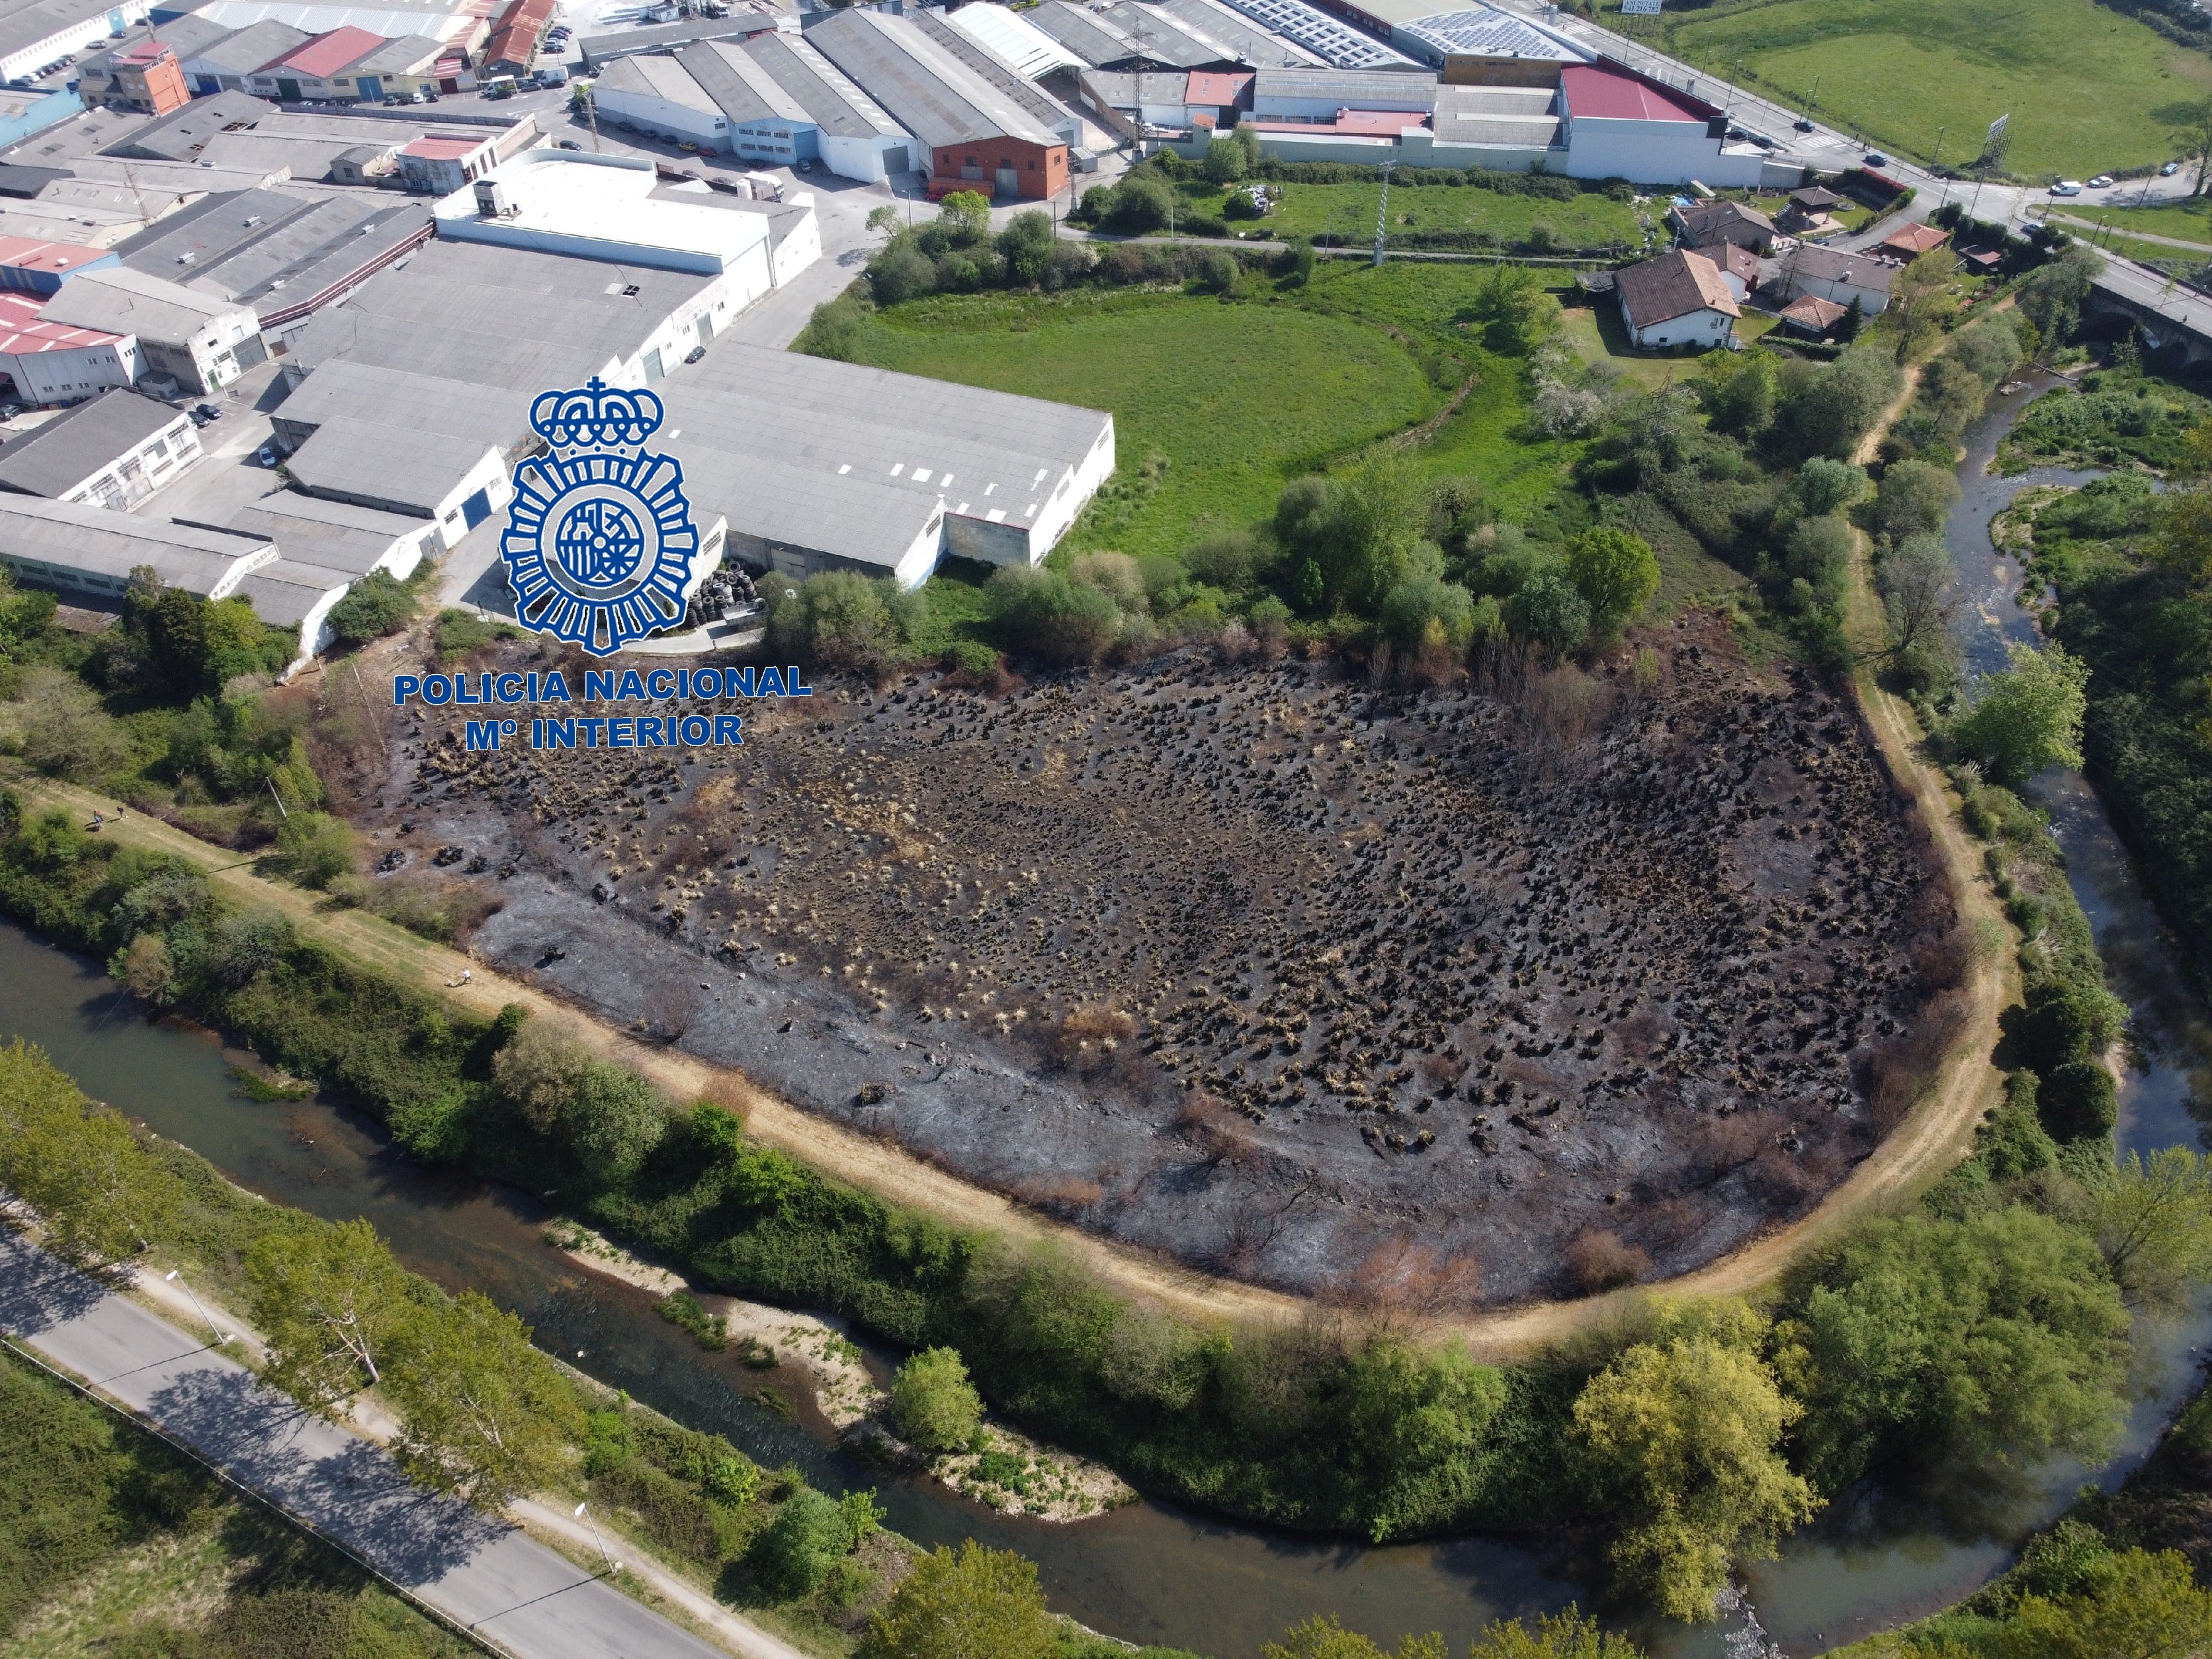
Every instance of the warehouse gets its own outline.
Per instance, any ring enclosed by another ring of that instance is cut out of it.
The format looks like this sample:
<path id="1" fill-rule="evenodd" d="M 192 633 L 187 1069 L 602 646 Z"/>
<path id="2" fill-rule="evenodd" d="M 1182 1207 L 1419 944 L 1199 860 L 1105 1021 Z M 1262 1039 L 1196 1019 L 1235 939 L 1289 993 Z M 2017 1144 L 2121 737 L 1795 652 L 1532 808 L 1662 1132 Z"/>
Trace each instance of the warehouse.
<path id="1" fill-rule="evenodd" d="M 440 41 L 426 34 L 414 33 L 387 40 L 350 66 L 347 72 L 353 82 L 351 95 L 362 102 L 374 102 L 386 96 L 435 93 L 438 89 L 436 66 L 444 49 Z"/>
<path id="2" fill-rule="evenodd" d="M 722 293 L 718 277 L 647 267 L 612 267 L 592 259 L 436 238 L 412 258 L 362 284 L 344 303 L 318 312 L 296 337 L 284 368 L 295 385 L 325 362 L 342 360 L 533 394 L 550 386 L 579 386 L 593 375 L 621 386 L 657 383 L 699 337 L 702 316 L 713 323 Z"/>
<path id="3" fill-rule="evenodd" d="M 356 95 L 349 67 L 386 43 L 384 37 L 359 27 L 343 27 L 313 37 L 295 50 L 252 74 L 248 89 L 258 96 L 283 102 L 350 100 Z"/>
<path id="4" fill-rule="evenodd" d="M 307 195 L 278 189 L 210 194 L 120 244 L 116 250 L 127 267 L 149 276 L 167 276 L 253 309 L 264 332 L 302 319 L 428 240 L 434 230 L 430 210 L 422 204 L 365 195 Z"/>
<path id="5" fill-rule="evenodd" d="M 8 374 L 14 397 L 33 404 L 76 402 L 108 388 L 130 386 L 143 368 L 135 337 L 40 320 L 44 300 L 40 296 L 13 291 L 0 293 L 0 371 Z"/>
<path id="6" fill-rule="evenodd" d="M 946 15 L 948 21 L 1024 77 L 1039 81 L 1058 70 L 1072 70 L 1083 67 L 1084 60 L 1037 26 L 1033 18 L 997 3 L 967 4 Z"/>
<path id="7" fill-rule="evenodd" d="M 933 187 L 981 189 L 991 193 L 1042 200 L 1057 195 L 1068 186 L 1068 142 L 1000 84 L 976 70 L 913 20 L 854 7 L 830 14 L 808 29 L 805 39 L 870 95 L 923 149 Z M 1079 118 L 1062 110 L 1069 123 Z"/>
<path id="8" fill-rule="evenodd" d="M 627 28 L 615 33 L 582 37 L 578 45 L 583 64 L 587 72 L 596 76 L 612 63 L 630 56 L 672 53 L 689 45 L 708 40 L 742 41 L 779 30 L 778 18 L 774 15 L 738 9 L 722 19 L 696 17 L 666 24 Z"/>
<path id="9" fill-rule="evenodd" d="M 436 525 L 425 519 L 303 494 L 296 489 L 282 489 L 265 495 L 233 514 L 225 527 L 274 540 L 286 557 L 358 579 L 381 570 L 400 580 L 411 575 L 425 555 L 440 550 Z"/>
<path id="10" fill-rule="evenodd" d="M 727 518 L 733 552 L 795 575 L 830 568 L 859 568 L 916 586 L 945 553 L 997 564 L 1036 564 L 1058 541 L 1115 467 L 1114 420 L 1104 412 L 741 344 L 726 347 L 685 379 L 663 386 L 667 429 L 681 435 L 688 489 L 696 507 Z M 752 543 L 774 544 L 775 556 L 744 552 Z"/>
<path id="11" fill-rule="evenodd" d="M 863 90 L 799 36 L 761 33 L 740 45 L 715 42 L 690 46 L 678 56 L 730 119 L 730 148 L 741 156 L 786 167 L 803 159 L 817 161 L 839 177 L 872 183 L 920 167 L 920 147 Z"/>
<path id="12" fill-rule="evenodd" d="M 267 356 L 253 310 L 126 267 L 88 271 L 72 278 L 40 309 L 40 320 L 135 336 L 143 361 L 143 374 L 155 389 L 166 380 L 176 388 L 205 396 L 234 380 Z"/>
<path id="13" fill-rule="evenodd" d="M 450 547 L 513 497 L 507 459 L 497 446 L 477 447 L 411 422 L 403 409 L 326 420 L 310 440 L 290 455 L 285 464 L 296 488 L 311 495 L 434 523 L 440 548 Z"/>
<path id="14" fill-rule="evenodd" d="M 1343 67 L 1278 33 L 1271 33 L 1258 18 L 1219 0 L 1150 0 L 1146 9 L 1152 15 L 1175 21 L 1188 31 L 1220 43 L 1232 53 L 1240 64 L 1251 69 L 1297 67 Z M 1322 24 L 1343 33 L 1341 25 L 1310 8 L 1303 8 Z"/>
<path id="15" fill-rule="evenodd" d="M 279 550 L 265 538 L 206 529 L 80 504 L 19 495 L 0 495 L 0 562 L 18 579 L 35 585 L 118 598 L 128 591 L 134 571 L 146 566 L 167 586 L 208 600 L 229 597 L 250 574 L 276 563 Z"/>
<path id="16" fill-rule="evenodd" d="M 1228 4 L 1273 34 L 1289 40 L 1329 67 L 1342 70 L 1385 70 L 1407 67 L 1410 62 L 1404 56 L 1305 0 L 1227 0 Z M 1178 14 L 1197 0 L 1167 0 L 1167 7 Z M 1257 62 L 1254 67 L 1272 67 Z"/>
<path id="17" fill-rule="evenodd" d="M 58 291 L 64 280 L 86 270 L 111 268 L 122 262 L 117 251 L 35 239 L 0 236 L 0 289 L 46 295 Z"/>
<path id="18" fill-rule="evenodd" d="M 1560 72 L 1559 106 L 1569 176 L 1585 179 L 1620 178 L 1639 183 L 1682 183 L 1695 179 L 1714 187 L 1759 185 L 1768 165 L 1764 149 L 1747 143 L 1732 144 L 1727 140 L 1728 118 L 1723 111 L 1607 62 L 1567 64 Z M 1799 169 L 1791 167 L 1791 183 L 1796 182 Z"/>
<path id="19" fill-rule="evenodd" d="M 252 125 L 276 112 L 275 105 L 244 92 L 227 90 L 193 102 L 166 117 L 141 125 L 101 152 L 105 155 L 124 159 L 197 163 L 209 142 L 218 134 Z"/>
<path id="20" fill-rule="evenodd" d="M 688 142 L 705 150 L 720 151 L 731 149 L 731 119 L 684 65 L 674 56 L 625 57 L 608 65 L 592 86 L 591 96 L 600 117 L 611 124 L 678 143 Z"/>
<path id="21" fill-rule="evenodd" d="M 234 31 L 224 29 L 212 40 L 179 51 L 182 67 L 196 94 L 205 95 L 226 91 L 246 92 L 254 73 L 306 46 L 312 38 L 307 32 L 281 21 L 265 19 Z M 165 32 L 190 23 L 204 21 L 188 18 L 162 26 Z"/>
<path id="22" fill-rule="evenodd" d="M 123 510 L 134 507 L 203 457 L 196 428 L 185 414 L 127 390 L 112 390 L 77 404 L 0 449 L 0 490 Z"/>
<path id="23" fill-rule="evenodd" d="M 145 21 L 149 14 L 147 0 L 10 0 L 0 7 L 0 82 L 32 75 L 69 55 L 106 43 L 109 35 Z"/>
<path id="24" fill-rule="evenodd" d="M 1072 149 L 1082 143 L 1083 125 L 1080 115 L 1040 88 L 1034 82 L 969 32 L 952 26 L 943 14 L 925 10 L 914 13 L 912 21 L 948 53 L 1045 131 Z"/>
<path id="25" fill-rule="evenodd" d="M 119 43 L 105 50 L 82 55 L 75 69 L 78 82 L 78 94 L 84 108 L 105 106 L 114 83 L 116 62 L 154 41 L 173 51 L 189 82 L 189 61 L 199 52 L 230 36 L 234 31 L 204 19 L 188 16 L 157 27 L 144 40 Z"/>
<path id="26" fill-rule="evenodd" d="M 331 419 L 366 416 L 390 422 L 395 410 L 404 410 L 406 423 L 452 437 L 468 448 L 489 444 L 516 453 L 535 442 L 526 418 L 530 396 L 520 392 L 341 360 L 325 364 L 295 385 L 270 416 L 276 441 L 288 452 L 300 447 Z"/>

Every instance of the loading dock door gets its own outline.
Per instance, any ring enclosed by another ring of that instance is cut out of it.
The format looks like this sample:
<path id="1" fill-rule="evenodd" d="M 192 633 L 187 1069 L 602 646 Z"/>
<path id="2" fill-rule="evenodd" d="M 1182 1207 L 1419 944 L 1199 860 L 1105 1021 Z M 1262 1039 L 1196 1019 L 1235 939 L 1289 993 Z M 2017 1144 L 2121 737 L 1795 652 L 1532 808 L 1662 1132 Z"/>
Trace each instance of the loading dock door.
<path id="1" fill-rule="evenodd" d="M 1001 167 L 996 170 L 994 185 L 997 195 L 1006 196 L 1018 195 L 1020 187 L 1018 175 L 1015 168 Z"/>
<path id="2" fill-rule="evenodd" d="M 488 489 L 480 489 L 465 501 L 462 509 L 465 528 L 472 530 L 489 516 L 490 511 Z"/>

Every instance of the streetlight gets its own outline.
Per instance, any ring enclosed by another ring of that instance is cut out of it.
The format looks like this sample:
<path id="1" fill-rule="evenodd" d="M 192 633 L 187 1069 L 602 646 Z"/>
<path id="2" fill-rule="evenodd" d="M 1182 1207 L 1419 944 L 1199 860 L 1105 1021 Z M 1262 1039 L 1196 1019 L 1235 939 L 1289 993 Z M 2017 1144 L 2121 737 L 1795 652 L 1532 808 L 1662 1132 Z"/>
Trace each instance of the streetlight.
<path id="1" fill-rule="evenodd" d="M 165 1282 L 178 1283 L 186 1294 L 211 1332 L 216 1346 L 231 1340 L 229 1334 L 222 1333 L 191 1291 L 188 1282 L 181 1281 L 179 1270 L 173 1269 L 165 1275 Z"/>
<path id="2" fill-rule="evenodd" d="M 600 1548 L 610 1575 L 620 1571 L 622 1564 L 612 1559 L 596 1525 L 596 1519 L 587 1515 L 587 1501 L 579 1503 L 573 1512 L 573 1516 L 585 1518 L 591 1526 L 596 1541 Z"/>

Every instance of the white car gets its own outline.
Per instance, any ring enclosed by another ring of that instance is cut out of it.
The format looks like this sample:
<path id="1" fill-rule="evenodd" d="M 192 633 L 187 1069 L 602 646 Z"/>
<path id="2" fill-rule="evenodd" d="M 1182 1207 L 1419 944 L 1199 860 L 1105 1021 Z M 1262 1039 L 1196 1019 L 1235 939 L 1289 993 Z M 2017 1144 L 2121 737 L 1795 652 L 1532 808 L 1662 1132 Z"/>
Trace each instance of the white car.
<path id="1" fill-rule="evenodd" d="M 2180 169 L 2179 161 L 2169 161 L 2160 168 L 2160 177 L 2172 177 Z"/>
<path id="2" fill-rule="evenodd" d="M 2054 197 L 2073 197 L 2081 194 L 2084 187 L 2081 181 L 2060 180 L 2050 186 L 2050 194 Z"/>
<path id="3" fill-rule="evenodd" d="M 2093 177 L 2087 183 L 2087 187 L 2100 189 L 2110 187 L 2114 182 L 2112 176 L 2101 173 Z"/>

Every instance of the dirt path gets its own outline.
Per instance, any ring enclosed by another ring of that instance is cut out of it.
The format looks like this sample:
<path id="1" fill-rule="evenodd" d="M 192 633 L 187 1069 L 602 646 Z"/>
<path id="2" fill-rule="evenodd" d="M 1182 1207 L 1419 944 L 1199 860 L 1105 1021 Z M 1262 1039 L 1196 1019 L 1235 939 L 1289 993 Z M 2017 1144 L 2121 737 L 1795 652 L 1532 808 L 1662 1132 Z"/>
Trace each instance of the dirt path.
<path id="1" fill-rule="evenodd" d="M 1147 1299 L 1198 1323 L 1297 1322 L 1310 1311 L 1305 1299 L 1213 1276 L 1057 1223 L 912 1158 L 890 1143 L 859 1135 L 811 1116 L 753 1085 L 739 1073 L 708 1065 L 677 1050 L 637 1043 L 531 986 L 359 910 L 332 908 L 320 896 L 255 874 L 252 860 L 239 860 L 155 818 L 131 813 L 101 833 L 163 850 L 208 870 L 213 883 L 238 902 L 276 903 L 303 933 L 484 1018 L 511 1001 L 568 1023 L 597 1049 L 637 1069 L 679 1101 L 711 1097 L 745 1114 L 749 1133 L 840 1179 L 959 1227 L 990 1229 L 1023 1245 L 1050 1241 L 1078 1259 L 1109 1289 Z M 1977 965 L 1970 1027 L 1926 1098 L 1891 1135 L 1808 1215 L 1663 1288 L 1683 1294 L 1747 1294 L 1770 1282 L 1792 1259 L 1869 1210 L 1894 1204 L 1948 1167 L 1992 1096 L 1996 1079 L 1987 1063 L 2007 986 L 2001 963 Z M 1915 791 L 1970 915 L 1995 915 L 1939 776 L 1915 755 L 1911 712 L 1868 684 L 1860 691 L 1888 765 Z M 1626 1291 L 1610 1297 L 1530 1304 L 1448 1318 L 1432 1328 L 1463 1339 L 1482 1359 L 1505 1361 L 1611 1318 Z M 46 779 L 15 780 L 31 799 L 64 804 L 88 821 L 93 809 L 112 810 L 109 799 Z M 1911 395 L 1911 380 L 1860 449 L 1867 458 Z M 1862 572 L 1858 602 L 1871 604 Z"/>

